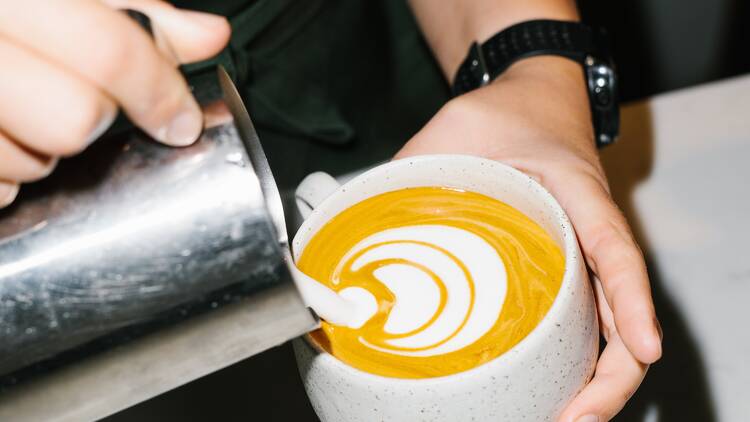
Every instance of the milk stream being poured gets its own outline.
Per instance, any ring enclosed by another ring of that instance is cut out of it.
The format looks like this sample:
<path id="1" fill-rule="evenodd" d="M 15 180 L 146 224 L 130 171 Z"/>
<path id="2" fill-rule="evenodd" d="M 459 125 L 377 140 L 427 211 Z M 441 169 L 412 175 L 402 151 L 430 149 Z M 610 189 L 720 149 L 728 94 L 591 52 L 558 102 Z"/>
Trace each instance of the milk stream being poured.
<path id="1" fill-rule="evenodd" d="M 357 287 L 353 287 L 337 292 L 308 276 L 293 266 L 295 280 L 305 303 L 316 312 L 319 317 L 332 324 L 356 329 L 361 327 L 377 312 L 377 303 L 374 295 L 365 289 Z"/>

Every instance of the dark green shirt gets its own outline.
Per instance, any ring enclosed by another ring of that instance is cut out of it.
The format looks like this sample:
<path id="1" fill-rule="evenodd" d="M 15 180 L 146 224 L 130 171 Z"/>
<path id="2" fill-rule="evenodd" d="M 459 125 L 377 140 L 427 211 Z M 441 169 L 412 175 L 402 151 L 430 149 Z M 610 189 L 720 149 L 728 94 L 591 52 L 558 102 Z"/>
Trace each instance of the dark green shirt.
<path id="1" fill-rule="evenodd" d="M 303 1 L 281 0 L 183 0 L 174 2 L 176 6 L 222 14 L 229 17 L 233 30 L 230 46 L 216 59 L 226 65 L 237 81 L 273 167 L 283 168 L 283 172 L 276 171 L 277 182 L 284 188 L 293 187 L 307 173 L 318 170 L 339 173 L 351 171 L 388 158 L 425 123 L 448 98 L 448 88 L 404 0 L 309 0 Z M 187 68 L 192 72 L 197 72 L 216 62 L 212 61 Z"/>

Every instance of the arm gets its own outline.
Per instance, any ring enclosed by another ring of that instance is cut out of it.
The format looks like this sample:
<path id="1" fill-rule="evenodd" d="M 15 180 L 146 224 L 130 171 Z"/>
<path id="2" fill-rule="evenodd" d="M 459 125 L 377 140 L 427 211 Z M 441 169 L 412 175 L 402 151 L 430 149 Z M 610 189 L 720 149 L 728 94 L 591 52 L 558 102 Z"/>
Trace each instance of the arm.
<path id="1" fill-rule="evenodd" d="M 448 81 L 452 80 L 459 65 L 466 55 L 469 45 L 475 41 L 482 42 L 503 29 L 519 22 L 535 19 L 549 19 L 579 21 L 579 16 L 574 0 L 497 0 L 493 1 L 481 0 L 449 0 L 437 2 L 433 0 L 411 0 L 410 3 L 420 26 L 440 65 Z"/>
<path id="2" fill-rule="evenodd" d="M 551 191 L 567 212 L 577 232 L 582 249 L 593 274 L 601 331 L 607 342 L 591 382 L 569 405 L 560 417 L 561 422 L 603 422 L 613 417 L 635 391 L 645 375 L 648 365 L 661 357 L 661 335 L 651 298 L 648 277 L 643 257 L 624 217 L 610 197 L 608 184 L 595 147 L 587 94 L 581 65 L 563 57 L 539 56 L 518 61 L 489 85 L 451 100 L 398 153 L 397 158 L 420 154 L 459 153 L 482 156 L 510 164 L 536 178 Z M 453 0 L 442 2 L 427 0 L 410 0 L 415 14 L 447 78 L 451 80 L 473 41 L 483 41 L 504 28 L 520 21 L 542 18 L 576 20 L 578 15 L 573 2 L 568 0 Z"/>

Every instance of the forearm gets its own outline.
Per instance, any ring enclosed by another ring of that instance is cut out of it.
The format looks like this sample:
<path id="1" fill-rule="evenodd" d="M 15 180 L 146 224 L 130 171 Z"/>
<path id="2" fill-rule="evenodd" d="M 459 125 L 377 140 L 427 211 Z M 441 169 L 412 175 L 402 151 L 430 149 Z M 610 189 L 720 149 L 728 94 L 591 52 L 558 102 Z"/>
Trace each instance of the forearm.
<path id="1" fill-rule="evenodd" d="M 539 19 L 578 20 L 578 14 L 574 0 L 409 0 L 410 4 L 427 40 L 448 80 L 452 79 L 459 65 L 466 55 L 470 44 L 475 41 L 483 41 L 505 28 L 521 21 Z"/>
<path id="2" fill-rule="evenodd" d="M 397 159 L 430 154 L 459 154 L 479 156 L 509 164 L 541 182 L 560 203 L 573 225 L 593 278 L 601 329 L 609 341 L 599 360 L 592 381 L 567 407 L 559 417 L 560 421 L 608 421 L 620 410 L 642 381 L 649 365 L 661 357 L 661 339 L 648 284 L 648 274 L 641 254 L 624 217 L 610 197 L 606 177 L 595 146 L 587 88 L 581 63 L 556 55 L 540 55 L 516 61 L 489 84 L 449 100 L 423 128 L 396 155 Z M 410 0 L 418 21 L 446 77 L 451 80 L 473 41 L 483 42 L 497 32 L 518 22 L 537 19 L 577 20 L 578 16 L 573 0 Z"/>
<path id="3" fill-rule="evenodd" d="M 537 19 L 578 20 L 579 16 L 574 0 L 409 0 L 418 21 L 448 81 L 452 81 L 458 67 L 467 55 L 470 44 L 475 41 L 482 42 L 503 29 L 520 22 Z M 543 102 L 531 108 L 538 109 L 542 107 L 558 110 L 550 114 L 553 118 L 546 118 L 527 123 L 542 125 L 555 120 L 559 125 L 570 126 L 570 132 L 584 135 L 569 138 L 568 142 L 577 144 L 576 149 L 585 150 L 588 156 L 594 151 L 588 99 L 582 66 L 569 59 L 558 56 L 546 55 L 517 61 L 487 88 L 486 94 L 494 97 L 489 91 L 494 91 L 503 96 L 512 96 L 520 109 L 524 103 L 545 98 Z M 564 116 L 561 122 L 556 118 Z M 530 111 L 530 115 L 538 114 Z M 557 128 L 563 133 L 562 127 Z"/>

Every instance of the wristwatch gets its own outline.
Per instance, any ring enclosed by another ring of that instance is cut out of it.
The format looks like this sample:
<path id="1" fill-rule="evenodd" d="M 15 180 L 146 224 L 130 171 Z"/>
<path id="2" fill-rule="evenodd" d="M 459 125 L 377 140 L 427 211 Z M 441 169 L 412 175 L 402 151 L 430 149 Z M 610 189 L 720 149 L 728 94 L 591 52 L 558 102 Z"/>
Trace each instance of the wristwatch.
<path id="1" fill-rule="evenodd" d="M 559 55 L 583 64 L 597 146 L 601 147 L 613 143 L 619 134 L 619 106 L 617 92 L 617 78 L 613 61 L 609 49 L 608 37 L 603 29 L 596 29 L 581 23 L 576 22 L 549 20 L 532 20 L 513 25 L 498 33 L 480 45 L 476 42 L 472 43 L 467 57 L 460 66 L 456 74 L 453 86 L 453 94 L 457 96 L 485 85 L 501 74 L 517 60 L 540 55 Z"/>

